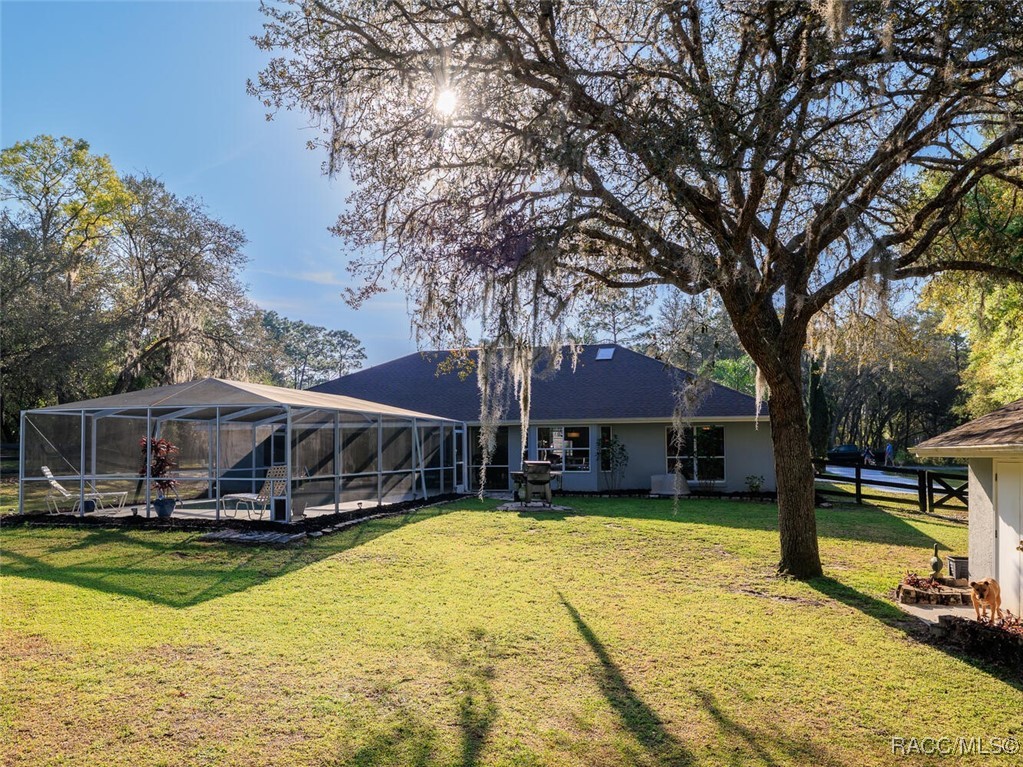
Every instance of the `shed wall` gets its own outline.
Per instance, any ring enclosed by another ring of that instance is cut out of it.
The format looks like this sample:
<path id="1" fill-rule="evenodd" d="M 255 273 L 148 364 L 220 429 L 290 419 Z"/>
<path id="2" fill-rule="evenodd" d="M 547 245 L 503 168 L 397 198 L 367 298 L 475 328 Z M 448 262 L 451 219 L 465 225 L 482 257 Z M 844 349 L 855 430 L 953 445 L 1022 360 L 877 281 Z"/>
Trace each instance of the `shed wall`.
<path id="1" fill-rule="evenodd" d="M 996 577 L 996 532 L 997 520 L 994 499 L 994 481 L 993 460 L 989 458 L 973 458 L 968 461 L 969 503 L 969 567 L 970 577 L 974 579 L 989 577 Z"/>

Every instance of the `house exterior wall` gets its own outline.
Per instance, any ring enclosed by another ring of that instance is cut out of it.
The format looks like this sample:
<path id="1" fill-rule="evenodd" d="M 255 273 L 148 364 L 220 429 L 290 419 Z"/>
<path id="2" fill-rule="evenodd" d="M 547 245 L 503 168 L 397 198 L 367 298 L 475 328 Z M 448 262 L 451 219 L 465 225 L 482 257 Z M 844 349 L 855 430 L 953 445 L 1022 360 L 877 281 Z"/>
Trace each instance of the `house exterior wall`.
<path id="1" fill-rule="evenodd" d="M 600 427 L 609 425 L 628 451 L 629 461 L 620 485 L 621 489 L 650 489 L 652 475 L 668 473 L 666 439 L 670 422 L 639 423 L 573 422 L 543 423 L 530 424 L 529 459 L 536 459 L 536 426 L 584 426 L 589 428 L 590 471 L 586 472 L 564 472 L 560 486 L 567 491 L 597 491 L 606 489 L 606 478 L 599 470 L 599 449 Z M 774 490 L 776 486 L 770 424 L 765 418 L 758 426 L 751 422 L 716 422 L 724 429 L 725 481 L 712 484 L 713 489 L 729 492 L 745 489 L 747 475 L 764 476 L 763 490 Z M 509 425 L 508 432 L 510 471 L 521 471 L 522 438 L 519 427 Z M 493 490 L 507 490 L 495 486 Z"/>
<path id="2" fill-rule="evenodd" d="M 731 492 L 745 489 L 747 475 L 764 476 L 763 490 L 775 490 L 775 476 L 770 427 L 769 422 L 762 419 L 758 428 L 753 422 L 733 422 L 719 423 L 724 429 L 725 481 L 711 486 L 715 490 Z M 662 422 L 643 424 L 612 424 L 612 432 L 622 441 L 629 453 L 629 462 L 622 485 L 624 489 L 649 489 L 652 475 L 669 473 L 667 462 L 667 430 L 671 424 Z"/>
<path id="3" fill-rule="evenodd" d="M 666 424 L 662 423 L 648 424 L 612 424 L 612 434 L 618 437 L 628 451 L 629 461 L 621 484 L 622 488 L 633 489 L 649 488 L 651 475 L 668 473 L 666 449 Z M 726 434 L 725 442 L 727 451 L 728 439 Z"/>
<path id="4" fill-rule="evenodd" d="M 968 554 L 970 578 L 977 579 L 987 577 L 996 577 L 996 541 L 997 518 L 994 499 L 995 495 L 993 460 L 989 458 L 973 458 L 968 460 L 969 506 Z"/>
<path id="5" fill-rule="evenodd" d="M 750 475 L 763 476 L 764 480 L 762 490 L 776 491 L 776 480 L 773 447 L 770 424 L 768 420 L 761 420 L 758 425 L 752 422 L 729 423 L 725 425 L 726 471 L 727 491 L 746 489 L 746 477 Z"/>

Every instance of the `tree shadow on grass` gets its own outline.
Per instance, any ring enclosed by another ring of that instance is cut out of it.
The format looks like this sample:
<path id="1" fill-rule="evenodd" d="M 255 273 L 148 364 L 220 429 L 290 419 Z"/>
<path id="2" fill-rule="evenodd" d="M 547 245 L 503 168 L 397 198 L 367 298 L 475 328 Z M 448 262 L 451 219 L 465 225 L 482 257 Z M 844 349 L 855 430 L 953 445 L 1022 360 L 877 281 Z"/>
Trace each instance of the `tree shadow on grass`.
<path id="1" fill-rule="evenodd" d="M 630 685 L 620 669 L 611 658 L 605 646 L 573 606 L 559 591 L 559 598 L 575 624 L 579 633 L 589 646 L 597 659 L 594 675 L 602 693 L 618 717 L 621 723 L 658 764 L 671 765 L 688 765 L 693 763 L 693 758 L 683 743 L 668 731 L 663 721 L 651 707 L 647 705 Z"/>
<path id="2" fill-rule="evenodd" d="M 605 646 L 570 602 L 559 591 L 559 597 L 583 638 L 592 650 L 598 661 L 594 674 L 603 694 L 623 725 L 646 751 L 657 765 L 690 765 L 698 761 L 680 740 L 667 730 L 665 723 L 652 708 L 643 701 L 611 658 Z M 809 764 L 830 765 L 835 763 L 820 747 L 809 741 L 803 742 L 779 732 L 769 733 L 762 728 L 755 729 L 728 715 L 711 692 L 694 688 L 693 693 L 702 707 L 721 731 L 726 748 L 715 757 L 715 763 L 742 766 L 750 765 Z"/>
<path id="3" fill-rule="evenodd" d="M 438 732 L 444 729 L 441 722 L 428 722 L 393 686 L 380 690 L 373 696 L 374 704 L 369 717 L 371 734 L 355 752 L 322 762 L 324 767 L 347 767 L 351 765 L 417 767 L 438 764 L 453 765 L 459 767 L 478 767 L 483 749 L 499 713 L 491 682 L 495 674 L 490 660 L 494 651 L 494 642 L 482 628 L 470 629 L 468 643 L 446 644 L 435 647 L 435 657 L 451 669 L 448 685 L 449 692 L 455 702 L 456 716 L 455 723 L 459 737 L 457 755 L 453 756 L 439 743 Z"/>
<path id="4" fill-rule="evenodd" d="M 558 511 L 554 510 L 549 511 L 539 510 L 524 510 L 516 512 L 518 518 L 531 519 L 544 522 L 563 521 L 575 512 Z"/>
<path id="5" fill-rule="evenodd" d="M 560 504 L 573 506 L 573 511 L 522 511 L 518 516 L 542 522 L 563 521 L 574 516 L 600 517 L 671 522 L 777 533 L 778 528 L 778 513 L 776 504 L 718 499 L 688 499 L 680 501 L 676 508 L 671 499 L 631 498 L 567 498 L 557 499 Z M 870 507 L 817 510 L 818 532 L 822 537 L 930 549 L 937 543 L 944 550 L 944 545 L 910 523 L 906 518 L 882 509 Z M 962 525 L 944 520 L 920 517 L 929 524 L 961 529 Z"/>
<path id="6" fill-rule="evenodd" d="M 493 642 L 482 628 L 475 628 L 470 631 L 470 644 L 467 650 L 450 657 L 449 661 L 457 671 L 453 683 L 453 691 L 458 697 L 458 725 L 461 742 L 459 767 L 475 767 L 479 762 L 482 751 L 498 714 L 498 710 L 491 683 L 495 673 L 490 660 L 493 655 Z"/>
<path id="7" fill-rule="evenodd" d="M 934 638 L 920 620 L 900 610 L 894 603 L 874 597 L 828 576 L 807 580 L 807 584 L 824 595 L 853 608 L 886 625 L 899 630 L 915 640 L 923 642 L 943 652 L 980 670 L 1018 690 L 1023 692 L 1023 681 L 1017 676 L 1018 672 L 976 659 Z"/>
<path id="8" fill-rule="evenodd" d="M 323 762 L 324 767 L 423 767 L 436 763 L 437 733 L 434 727 L 426 722 L 407 706 L 394 704 L 392 714 L 376 723 L 374 730 L 365 743 L 351 755 L 340 759 L 334 759 Z"/>
<path id="9" fill-rule="evenodd" d="M 340 532 L 318 539 L 314 545 L 296 544 L 285 547 L 250 547 L 219 543 L 202 543 L 196 534 L 183 540 L 161 532 L 108 529 L 90 530 L 79 541 L 69 544 L 66 535 L 52 538 L 41 532 L 6 540 L 0 555 L 0 572 L 7 576 L 47 581 L 131 597 L 175 608 L 185 608 L 232 593 L 243 591 L 332 556 L 368 543 L 377 538 L 415 523 L 447 513 L 444 509 L 435 509 L 366 521 Z"/>
<path id="10" fill-rule="evenodd" d="M 478 764 L 481 753 L 497 715 L 497 708 L 493 693 L 489 683 L 492 673 L 484 675 L 467 672 L 460 677 L 458 681 L 462 689 L 458 706 L 459 712 L 458 723 L 461 736 L 461 767 L 474 767 Z"/>
<path id="11" fill-rule="evenodd" d="M 719 703 L 713 693 L 696 688 L 693 692 L 703 708 L 719 728 L 728 747 L 727 755 L 728 763 L 737 767 L 745 767 L 749 765 L 760 765 L 767 767 L 783 764 L 826 765 L 837 764 L 821 748 L 810 741 L 801 742 L 789 736 L 778 733 L 770 734 L 750 727 L 728 714 Z"/>

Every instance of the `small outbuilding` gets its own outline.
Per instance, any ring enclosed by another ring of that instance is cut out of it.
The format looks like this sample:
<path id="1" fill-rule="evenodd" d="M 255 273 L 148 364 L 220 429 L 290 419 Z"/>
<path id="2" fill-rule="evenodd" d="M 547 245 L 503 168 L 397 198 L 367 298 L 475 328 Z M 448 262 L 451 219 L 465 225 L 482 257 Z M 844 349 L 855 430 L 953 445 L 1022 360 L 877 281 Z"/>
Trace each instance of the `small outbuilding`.
<path id="1" fill-rule="evenodd" d="M 1023 614 L 1023 398 L 1000 409 L 917 445 L 913 450 L 918 456 L 957 458 L 967 461 L 969 469 L 969 568 L 971 580 L 995 576 L 1001 588 L 1002 606 L 1017 615 Z"/>
<path id="2" fill-rule="evenodd" d="M 237 513 L 238 503 L 261 504 L 260 515 L 284 522 L 307 516 L 451 493 L 465 486 L 465 425 L 454 420 L 350 397 L 212 378 L 22 412 L 19 475 L 19 509 L 86 512 L 92 508 L 149 514 L 155 500 L 170 492 L 183 512 L 218 518 Z M 162 461 L 158 452 L 171 450 L 170 462 Z"/>

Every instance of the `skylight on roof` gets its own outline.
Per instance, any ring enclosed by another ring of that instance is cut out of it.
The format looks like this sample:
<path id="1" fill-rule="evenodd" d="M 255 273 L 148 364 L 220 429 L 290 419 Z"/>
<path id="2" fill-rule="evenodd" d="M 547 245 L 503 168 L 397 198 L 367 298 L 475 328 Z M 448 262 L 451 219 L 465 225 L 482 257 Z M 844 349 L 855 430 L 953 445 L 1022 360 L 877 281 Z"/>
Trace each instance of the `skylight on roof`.
<path id="1" fill-rule="evenodd" d="M 615 351 L 614 347 L 605 347 L 597 349 L 596 360 L 611 360 Z"/>

